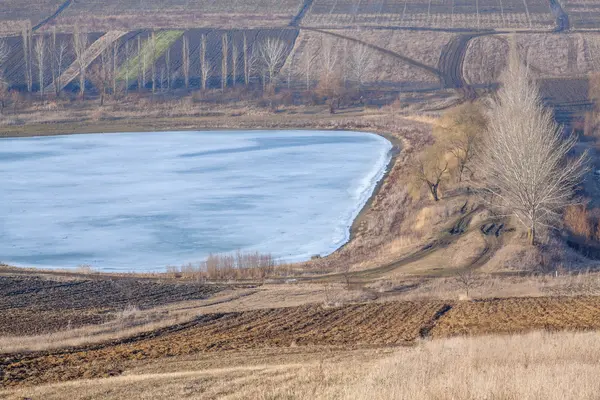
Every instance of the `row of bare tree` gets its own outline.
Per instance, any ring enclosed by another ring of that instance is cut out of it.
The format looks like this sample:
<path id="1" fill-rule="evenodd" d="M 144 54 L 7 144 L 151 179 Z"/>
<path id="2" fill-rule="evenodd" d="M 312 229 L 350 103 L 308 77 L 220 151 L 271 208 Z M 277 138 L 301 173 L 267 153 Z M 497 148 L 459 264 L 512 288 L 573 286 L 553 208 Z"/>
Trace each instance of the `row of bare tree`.
<path id="1" fill-rule="evenodd" d="M 300 57 L 289 51 L 289 44 L 278 38 L 267 38 L 259 43 L 250 44 L 245 33 L 241 44 L 230 38 L 229 34 L 223 33 L 221 40 L 220 72 L 217 62 L 209 57 L 208 36 L 201 33 L 198 49 L 198 71 L 192 71 L 192 54 L 190 33 L 184 33 L 181 42 L 181 60 L 171 60 L 171 45 L 159 54 L 156 32 L 151 32 L 144 37 L 140 34 L 134 40 L 115 41 L 104 50 L 97 60 L 92 60 L 86 52 L 90 45 L 89 35 L 76 26 L 70 44 L 65 38 L 59 39 L 55 30 L 50 34 L 39 34 L 34 36 L 30 29 L 23 30 L 22 35 L 25 80 L 27 91 L 32 92 L 37 78 L 39 96 L 44 97 L 46 88 L 51 88 L 57 97 L 65 85 L 64 74 L 67 69 L 76 69 L 79 85 L 80 97 L 84 96 L 88 77 L 100 94 L 103 102 L 107 93 L 127 92 L 134 84 L 139 91 L 149 87 L 153 93 L 175 88 L 175 80 L 181 76 L 185 89 L 190 89 L 192 77 L 199 76 L 199 87 L 204 90 L 208 89 L 212 80 L 219 76 L 221 90 L 227 88 L 230 83 L 250 85 L 253 80 L 262 83 L 262 89 L 273 88 L 284 81 L 289 89 L 294 81 L 302 81 L 306 90 L 311 90 L 314 81 L 318 81 L 318 87 L 328 94 L 333 94 L 342 86 L 347 86 L 348 82 L 354 82 L 359 88 L 363 86 L 374 65 L 371 48 L 361 44 L 341 45 L 331 38 L 322 38 L 307 45 Z M 5 62 L 11 51 L 3 40 L 0 44 L 0 64 Z M 161 56 L 164 61 L 164 65 L 158 65 Z M 180 64 L 180 68 L 173 68 L 174 64 Z M 278 74 L 283 67 L 285 73 Z"/>

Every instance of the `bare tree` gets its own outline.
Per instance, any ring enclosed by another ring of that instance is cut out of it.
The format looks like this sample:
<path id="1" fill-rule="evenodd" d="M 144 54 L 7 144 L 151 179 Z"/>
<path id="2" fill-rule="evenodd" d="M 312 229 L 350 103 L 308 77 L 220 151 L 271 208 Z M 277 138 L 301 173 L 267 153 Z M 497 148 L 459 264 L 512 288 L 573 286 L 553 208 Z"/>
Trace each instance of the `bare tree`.
<path id="1" fill-rule="evenodd" d="M 454 156 L 457 162 L 457 181 L 461 182 L 465 171 L 472 171 L 471 164 L 474 158 L 476 150 L 479 146 L 482 137 L 487 125 L 487 118 L 481 105 L 477 103 L 472 103 L 468 102 L 449 110 L 442 116 L 440 125 L 433 130 L 445 144 L 448 149 Z"/>
<path id="2" fill-rule="evenodd" d="M 5 40 L 0 40 L 0 115 L 3 111 L 5 106 L 5 97 L 7 90 L 7 83 L 4 77 L 4 72 L 3 63 L 7 60 L 10 53 L 10 50 Z"/>
<path id="3" fill-rule="evenodd" d="M 138 34 L 137 41 L 137 60 L 138 58 L 137 67 L 137 88 L 139 93 L 142 89 L 142 86 L 145 85 L 145 79 L 143 79 L 145 76 L 145 72 L 142 72 L 142 58 L 144 58 L 142 54 L 141 40 L 141 36 L 139 35 Z"/>
<path id="4" fill-rule="evenodd" d="M 439 201 L 439 191 L 441 185 L 447 177 L 448 163 L 445 159 L 444 148 L 437 144 L 435 144 L 425 150 L 423 154 L 418 158 L 415 173 L 415 178 L 422 184 L 426 185 L 434 201 Z"/>
<path id="5" fill-rule="evenodd" d="M 276 38 L 268 38 L 260 45 L 260 55 L 263 63 L 268 74 L 268 80 L 270 85 L 273 85 L 276 70 L 285 61 L 286 55 L 286 43 L 280 39 Z"/>
<path id="6" fill-rule="evenodd" d="M 244 84 L 247 85 L 249 84 L 250 76 L 250 69 L 248 53 L 248 46 L 246 33 L 244 33 L 243 36 L 243 43 L 244 75 Z"/>
<path id="7" fill-rule="evenodd" d="M 338 64 L 338 52 L 334 44 L 333 40 L 329 37 L 325 38 L 322 38 L 320 56 L 321 54 L 321 74 L 320 81 L 323 85 L 323 88 L 327 91 L 331 90 L 333 81 L 335 76 L 336 69 Z"/>
<path id="8" fill-rule="evenodd" d="M 49 48 L 50 56 L 50 62 L 51 82 L 53 86 L 56 82 L 56 62 L 55 55 L 57 51 L 57 33 L 56 26 L 53 26 L 52 31 L 51 40 L 51 44 Z"/>
<path id="9" fill-rule="evenodd" d="M 151 41 L 150 45 L 151 49 L 150 56 L 151 68 L 152 90 L 152 94 L 154 95 L 156 91 L 156 78 L 157 80 L 156 71 L 156 35 L 154 31 L 153 31 L 151 35 Z"/>
<path id="10" fill-rule="evenodd" d="M 131 48 L 129 40 L 128 39 L 125 43 L 125 58 L 124 62 L 125 70 L 125 92 L 127 96 L 129 92 L 130 80 L 130 75 L 129 77 L 130 72 L 132 55 L 132 48 Z"/>
<path id="11" fill-rule="evenodd" d="M 229 47 L 228 42 L 228 34 L 224 33 L 222 36 L 222 54 L 221 77 L 221 89 L 223 90 L 227 87 L 228 71 L 228 51 Z"/>
<path id="12" fill-rule="evenodd" d="M 466 271 L 459 271 L 455 278 L 457 283 L 465 292 L 466 297 L 469 298 L 470 296 L 470 292 L 474 289 L 478 287 L 482 286 L 483 282 L 479 278 L 471 269 Z"/>
<path id="13" fill-rule="evenodd" d="M 537 228 L 555 226 L 563 209 L 573 203 L 574 189 L 581 181 L 587 169 L 587 152 L 568 160 L 569 155 L 576 143 L 576 138 L 573 134 L 563 135 L 561 127 L 555 122 L 552 113 L 544 107 L 537 87 L 530 77 L 527 67 L 521 63 L 513 49 L 507 68 L 501 77 L 502 86 L 490 105 L 488 129 L 483 142 L 483 150 L 480 165 L 483 181 L 482 188 L 496 198 L 509 215 L 513 215 L 527 230 L 529 244 L 535 245 Z"/>
<path id="14" fill-rule="evenodd" d="M 232 42 L 232 85 L 234 86 L 236 85 L 237 77 L 237 64 L 239 55 L 239 51 L 236 43 L 234 39 Z"/>
<path id="15" fill-rule="evenodd" d="M 206 56 L 207 44 L 207 38 L 205 34 L 202 34 L 201 38 L 200 59 L 201 88 L 205 91 L 207 87 L 207 83 L 210 78 L 212 67 Z"/>
<path id="16" fill-rule="evenodd" d="M 73 47 L 75 55 L 76 61 L 79 71 L 79 76 L 80 96 L 82 100 L 85 95 L 86 70 L 85 57 L 85 52 L 88 47 L 88 37 L 87 33 L 80 32 L 79 27 L 75 26 L 73 37 Z"/>
<path id="17" fill-rule="evenodd" d="M 43 99 L 44 97 L 44 73 L 46 53 L 46 48 L 45 39 L 43 35 L 37 36 L 35 41 L 34 50 L 38 72 L 38 77 L 40 97 Z"/>
<path id="18" fill-rule="evenodd" d="M 303 54 L 303 58 L 301 63 L 302 67 L 302 73 L 305 78 L 306 91 L 309 91 L 311 87 L 312 75 L 312 70 L 315 60 L 319 57 L 319 53 L 318 49 L 314 49 L 309 42 L 306 46 Z"/>
<path id="19" fill-rule="evenodd" d="M 113 98 L 116 98 L 118 93 L 117 82 L 118 63 L 119 59 L 119 40 L 116 40 L 113 44 L 111 59 L 112 62 L 109 71 L 110 76 L 112 83 L 112 94 Z"/>
<path id="20" fill-rule="evenodd" d="M 182 53 L 183 63 L 182 65 L 184 78 L 184 82 L 186 90 L 190 89 L 189 88 L 190 68 L 190 50 L 189 41 L 186 35 L 184 33 L 182 40 Z"/>
<path id="21" fill-rule="evenodd" d="M 22 39 L 23 51 L 25 66 L 24 74 L 28 92 L 32 92 L 32 85 L 31 62 L 31 46 L 29 30 L 28 28 L 23 28 L 22 33 Z"/>
<path id="22" fill-rule="evenodd" d="M 361 44 L 356 44 L 351 51 L 347 65 L 351 79 L 358 85 L 358 89 L 360 90 L 373 67 L 373 61 L 371 49 L 365 45 Z"/>
<path id="23" fill-rule="evenodd" d="M 171 90 L 171 74 L 170 70 L 171 56 L 171 52 L 170 47 L 168 47 L 165 53 L 165 71 L 164 71 L 166 75 L 166 86 L 167 90 Z"/>
<path id="24" fill-rule="evenodd" d="M 58 45 L 56 47 L 53 55 L 55 72 L 53 74 L 53 85 L 55 92 L 56 97 L 59 97 L 62 89 L 62 77 L 64 66 L 65 59 L 67 52 L 68 47 L 67 43 L 63 41 Z"/>

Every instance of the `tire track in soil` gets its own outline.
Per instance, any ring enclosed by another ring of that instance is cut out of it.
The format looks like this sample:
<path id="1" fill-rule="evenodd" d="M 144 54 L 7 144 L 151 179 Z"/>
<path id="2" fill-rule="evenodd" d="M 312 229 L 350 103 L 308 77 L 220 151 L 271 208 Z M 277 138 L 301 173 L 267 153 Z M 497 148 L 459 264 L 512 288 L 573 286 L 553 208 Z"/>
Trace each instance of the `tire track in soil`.
<path id="1" fill-rule="evenodd" d="M 418 261 L 439 251 L 447 248 L 458 241 L 465 234 L 480 231 L 486 243 L 485 247 L 477 257 L 461 268 L 452 270 L 453 272 L 478 269 L 491 259 L 504 243 L 503 235 L 506 231 L 503 219 L 493 218 L 483 221 L 472 227 L 468 227 L 473 216 L 480 210 L 475 209 L 459 217 L 435 239 L 414 252 L 395 261 L 382 266 L 365 270 L 352 272 L 348 274 L 353 283 L 365 283 L 378 278 L 385 274 Z M 338 280 L 345 280 L 345 273 L 336 273 L 317 277 L 297 278 L 298 281 L 323 282 L 330 282 Z"/>
<path id="2" fill-rule="evenodd" d="M 489 34 L 487 33 L 462 34 L 454 37 L 450 41 L 442 50 L 438 64 L 438 69 L 441 71 L 443 86 L 445 88 L 463 89 L 465 98 L 474 98 L 474 92 L 467 83 L 464 77 L 463 70 L 464 61 L 469 42 L 473 38 Z"/>

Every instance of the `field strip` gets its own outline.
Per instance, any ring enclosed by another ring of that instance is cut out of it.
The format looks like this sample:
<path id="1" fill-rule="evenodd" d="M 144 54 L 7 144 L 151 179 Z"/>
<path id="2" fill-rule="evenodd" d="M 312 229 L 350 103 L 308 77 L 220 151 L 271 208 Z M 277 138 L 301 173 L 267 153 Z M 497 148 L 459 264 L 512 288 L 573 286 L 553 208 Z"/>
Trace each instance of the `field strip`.
<path id="1" fill-rule="evenodd" d="M 116 41 L 128 33 L 125 31 L 109 31 L 104 35 L 90 45 L 84 53 L 83 58 L 85 60 L 84 67 L 87 68 L 107 49 Z M 65 88 L 70 83 L 79 76 L 79 65 L 77 61 L 74 61 L 62 75 L 60 79 L 61 85 L 61 90 Z M 54 91 L 54 85 L 52 84 L 46 87 L 46 91 L 50 92 Z"/>

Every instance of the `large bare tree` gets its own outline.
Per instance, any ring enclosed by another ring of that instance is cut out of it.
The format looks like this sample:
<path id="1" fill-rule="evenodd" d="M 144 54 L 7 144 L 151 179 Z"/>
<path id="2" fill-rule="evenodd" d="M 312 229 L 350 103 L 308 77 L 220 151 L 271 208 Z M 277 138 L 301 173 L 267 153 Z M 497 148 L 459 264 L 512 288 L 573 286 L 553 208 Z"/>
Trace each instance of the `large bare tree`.
<path id="1" fill-rule="evenodd" d="M 537 87 L 529 73 L 528 68 L 520 62 L 513 48 L 507 68 L 501 76 L 501 88 L 490 105 L 487 133 L 484 137 L 479 167 L 483 178 L 483 189 L 497 198 L 507 214 L 512 215 L 527 229 L 528 240 L 531 245 L 536 244 L 536 232 L 541 227 L 551 227 L 558 223 L 561 211 L 573 202 L 575 186 L 580 183 L 586 171 L 587 153 L 568 158 L 576 143 L 576 137 L 572 134 L 564 134 L 562 128 L 555 122 L 552 112 L 544 107 Z"/>
<path id="2" fill-rule="evenodd" d="M 282 65 L 286 57 L 286 43 L 280 39 L 276 38 L 267 38 L 260 46 L 259 51 L 260 56 L 265 68 L 265 70 L 268 74 L 269 84 L 273 86 L 276 71 L 278 67 Z"/>

